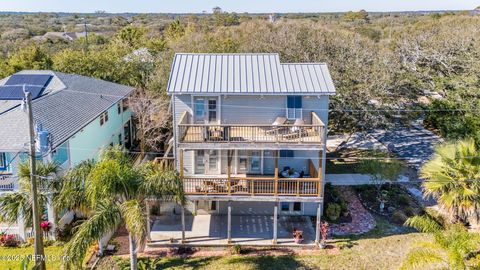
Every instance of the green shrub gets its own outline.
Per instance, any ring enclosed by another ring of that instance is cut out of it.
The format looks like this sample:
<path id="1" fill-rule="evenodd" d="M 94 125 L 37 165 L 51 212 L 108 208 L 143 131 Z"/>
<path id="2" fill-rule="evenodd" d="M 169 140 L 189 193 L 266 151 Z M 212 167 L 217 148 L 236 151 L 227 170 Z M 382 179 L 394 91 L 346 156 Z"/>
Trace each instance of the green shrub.
<path id="1" fill-rule="evenodd" d="M 397 210 L 393 213 L 392 218 L 392 222 L 397 223 L 395 224 L 403 225 L 408 218 L 404 212 L 400 210 Z"/>
<path id="2" fill-rule="evenodd" d="M 48 239 L 44 239 L 44 246 L 46 247 L 51 246 L 56 243 L 54 242 L 56 241 Z"/>
<path id="3" fill-rule="evenodd" d="M 413 204 L 412 200 L 410 196 L 404 193 L 403 194 L 399 194 L 397 198 L 398 203 L 403 206 L 411 206 Z"/>
<path id="4" fill-rule="evenodd" d="M 349 249 L 356 245 L 357 245 L 357 243 L 350 240 L 345 241 L 347 242 L 342 242 L 338 244 L 338 248 L 341 249 L 347 249 L 347 248 Z"/>
<path id="5" fill-rule="evenodd" d="M 417 214 L 415 208 L 414 208 L 410 206 L 409 206 L 405 208 L 404 211 L 405 215 L 409 217 L 415 216 Z"/>
<path id="6" fill-rule="evenodd" d="M 343 213 L 348 211 L 348 203 L 346 201 L 342 200 L 340 203 L 341 212 Z"/>
<path id="7" fill-rule="evenodd" d="M 338 219 L 341 213 L 341 207 L 339 204 L 335 203 L 331 203 L 327 205 L 326 213 L 327 217 L 331 220 L 334 221 Z"/>
<path id="8" fill-rule="evenodd" d="M 242 251 L 242 246 L 238 244 L 237 244 L 231 247 L 231 254 L 238 255 L 242 254 L 243 250 Z"/>

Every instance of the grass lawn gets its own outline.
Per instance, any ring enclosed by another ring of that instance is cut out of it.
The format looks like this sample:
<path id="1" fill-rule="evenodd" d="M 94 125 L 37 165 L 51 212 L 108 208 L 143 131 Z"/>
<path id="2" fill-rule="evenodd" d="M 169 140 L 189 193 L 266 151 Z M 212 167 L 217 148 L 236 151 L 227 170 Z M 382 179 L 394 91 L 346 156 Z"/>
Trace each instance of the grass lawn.
<path id="1" fill-rule="evenodd" d="M 351 174 L 362 173 L 359 166 L 361 160 L 357 158 L 366 157 L 376 157 L 380 158 L 385 157 L 386 159 L 390 155 L 386 152 L 370 150 L 350 149 L 343 149 L 337 152 L 327 153 L 326 168 L 326 174 Z"/>
<path id="2" fill-rule="evenodd" d="M 22 258 L 29 255 L 33 255 L 34 251 L 33 246 L 32 247 L 18 248 L 10 248 L 0 247 L 0 269 L 10 269 L 15 270 L 19 269 L 22 261 L 16 258 L 20 257 Z M 60 257 L 63 253 L 63 247 L 59 246 L 51 246 L 45 248 L 45 253 L 47 258 L 51 258 L 51 261 L 47 261 L 47 269 L 60 269 L 61 262 Z M 11 256 L 15 259 L 11 259 L 5 256 Z M 30 268 L 33 264 L 33 262 L 30 262 Z"/>
<path id="3" fill-rule="evenodd" d="M 398 269 L 410 247 L 416 240 L 425 239 L 430 236 L 419 233 L 409 232 L 403 228 L 393 225 L 381 217 L 377 217 L 377 227 L 366 235 L 331 239 L 332 244 L 343 249 L 332 249 L 322 250 L 314 255 L 276 256 L 235 255 L 218 257 L 161 257 L 156 269 L 200 269 L 217 270 L 222 269 L 243 270 L 270 269 L 274 270 L 287 269 L 376 269 Z M 119 269 L 111 256 L 102 260 L 98 269 Z"/>

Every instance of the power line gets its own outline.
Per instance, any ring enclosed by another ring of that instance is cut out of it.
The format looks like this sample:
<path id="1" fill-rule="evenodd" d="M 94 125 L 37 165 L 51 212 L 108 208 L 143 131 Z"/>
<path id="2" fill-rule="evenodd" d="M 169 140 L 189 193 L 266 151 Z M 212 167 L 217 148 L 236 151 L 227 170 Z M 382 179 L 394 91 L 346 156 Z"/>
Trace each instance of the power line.
<path id="1" fill-rule="evenodd" d="M 340 112 L 362 113 L 367 112 L 430 112 L 480 112 L 480 108 L 466 109 L 417 109 L 419 108 L 411 109 L 397 108 L 383 109 L 352 109 L 344 108 L 334 109 L 326 108 L 324 109 L 320 108 L 314 110 L 317 111 Z M 151 98 L 127 97 L 123 95 L 104 94 L 88 92 L 76 90 L 68 89 L 61 89 L 60 91 L 70 92 L 107 97 L 124 98 L 132 100 L 138 100 L 151 101 Z M 251 108 L 258 108 L 258 106 L 239 105 L 229 104 L 222 104 L 221 107 L 242 108 L 248 109 Z M 262 106 L 263 109 L 286 109 L 286 106 Z M 1 85 L 0 87 L 17 86 L 23 86 L 23 84 L 19 85 Z M 35 85 L 25 84 L 25 86 L 44 87 L 40 85 Z"/>

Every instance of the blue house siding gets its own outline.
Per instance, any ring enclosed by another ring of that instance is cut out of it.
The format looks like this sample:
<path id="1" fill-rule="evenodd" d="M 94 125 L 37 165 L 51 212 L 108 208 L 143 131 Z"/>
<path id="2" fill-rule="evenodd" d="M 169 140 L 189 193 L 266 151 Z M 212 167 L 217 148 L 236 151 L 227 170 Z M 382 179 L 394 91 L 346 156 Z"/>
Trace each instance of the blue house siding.
<path id="1" fill-rule="evenodd" d="M 61 165 L 65 163 L 69 160 L 69 144 L 70 143 L 66 142 L 64 143 L 55 149 L 54 153 L 52 155 L 52 160 L 58 164 Z"/>
<path id="2" fill-rule="evenodd" d="M 124 139 L 124 130 L 123 128 L 124 124 L 131 120 L 132 113 L 130 109 L 127 110 L 119 114 L 117 104 L 116 104 L 108 109 L 108 121 L 101 125 L 100 124 L 100 116 L 95 119 L 68 140 L 70 157 L 70 165 L 74 166 L 85 160 L 92 159 L 96 159 L 101 149 L 110 145 L 111 144 L 119 144 L 119 133 Z"/>

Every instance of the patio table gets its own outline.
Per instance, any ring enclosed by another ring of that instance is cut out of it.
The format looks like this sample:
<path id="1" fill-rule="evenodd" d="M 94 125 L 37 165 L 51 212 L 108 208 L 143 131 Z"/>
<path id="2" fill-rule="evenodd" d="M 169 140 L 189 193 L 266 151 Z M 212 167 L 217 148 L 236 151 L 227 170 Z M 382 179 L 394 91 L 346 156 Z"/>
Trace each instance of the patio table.
<path id="1" fill-rule="evenodd" d="M 288 170 L 284 171 L 282 171 L 281 174 L 284 178 L 300 178 L 300 173 L 296 171 L 295 171 L 291 174 L 288 173 Z"/>

